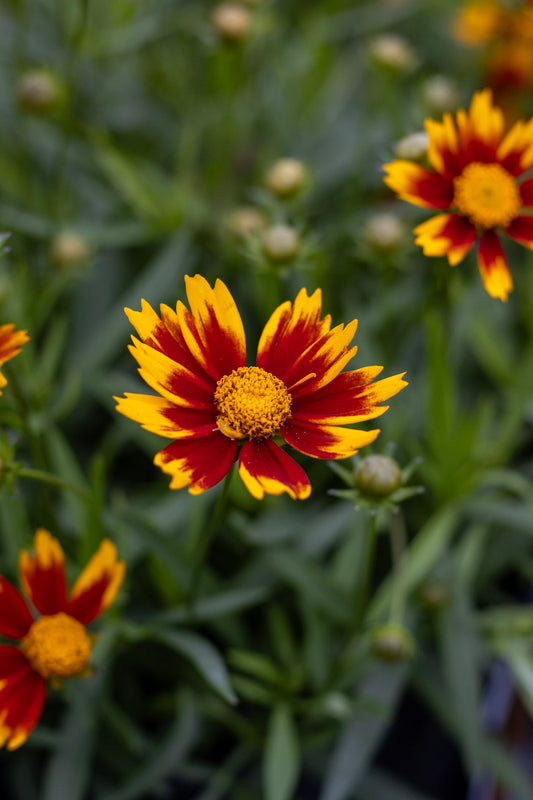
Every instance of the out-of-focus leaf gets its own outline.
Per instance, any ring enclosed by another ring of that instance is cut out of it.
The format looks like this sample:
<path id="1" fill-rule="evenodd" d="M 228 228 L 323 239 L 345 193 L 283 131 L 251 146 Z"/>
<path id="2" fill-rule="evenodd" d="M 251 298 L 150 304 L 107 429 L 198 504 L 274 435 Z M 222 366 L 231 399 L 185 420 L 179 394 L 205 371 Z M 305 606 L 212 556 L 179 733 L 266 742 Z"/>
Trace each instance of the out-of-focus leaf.
<path id="1" fill-rule="evenodd" d="M 196 668 L 209 685 L 222 697 L 228 702 L 233 704 L 237 702 L 237 698 L 231 686 L 225 662 L 216 648 L 207 640 L 196 634 L 183 631 L 155 631 L 153 637 L 165 644 L 189 660 Z"/>
<path id="2" fill-rule="evenodd" d="M 531 716 L 533 716 L 533 654 L 530 648 L 526 642 L 514 639 L 510 639 L 501 641 L 498 647 L 498 651 L 505 660 L 511 669 L 517 684 L 519 693 Z"/>
<path id="3" fill-rule="evenodd" d="M 408 786 L 401 781 L 382 771 L 373 769 L 364 777 L 359 786 L 358 791 L 358 798 L 361 800 L 432 800 L 434 799 Z"/>
<path id="4" fill-rule="evenodd" d="M 348 800 L 358 786 L 391 721 L 397 701 L 404 686 L 408 673 L 405 665 L 387 665 L 381 663 L 374 665 L 372 673 L 360 690 L 361 699 L 374 702 L 382 709 L 382 713 L 360 708 L 345 725 L 337 741 L 327 768 L 319 800 Z"/>
<path id="5" fill-rule="evenodd" d="M 263 764 L 263 783 L 265 800 L 290 800 L 298 777 L 300 757 L 297 734 L 292 715 L 288 707 L 283 704 L 279 704 L 273 709 L 268 725 Z"/>

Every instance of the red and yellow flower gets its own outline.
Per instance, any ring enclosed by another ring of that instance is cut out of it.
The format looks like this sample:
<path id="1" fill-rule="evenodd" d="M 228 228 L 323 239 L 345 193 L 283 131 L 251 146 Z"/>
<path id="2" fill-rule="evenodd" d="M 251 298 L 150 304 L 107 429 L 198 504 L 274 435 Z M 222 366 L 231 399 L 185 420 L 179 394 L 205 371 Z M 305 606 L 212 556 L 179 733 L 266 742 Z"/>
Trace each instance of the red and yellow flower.
<path id="1" fill-rule="evenodd" d="M 309 297 L 303 288 L 293 303 L 286 301 L 273 312 L 260 338 L 255 366 L 246 366 L 246 343 L 242 321 L 232 296 L 224 283 L 218 279 L 213 289 L 201 275 L 185 278 L 190 310 L 179 301 L 175 311 L 163 304 L 159 315 L 143 300 L 141 312 L 125 310 L 139 337 L 129 349 L 139 364 L 140 375 L 160 396 L 129 393 L 118 401 L 117 410 L 150 431 L 174 440 L 155 456 L 154 463 L 172 477 L 170 488 L 179 489 L 188 486 L 192 495 L 201 493 L 223 480 L 238 457 L 240 475 L 250 493 L 259 500 L 266 494 L 288 493 L 293 499 L 309 497 L 311 486 L 305 471 L 277 444 L 276 439 L 311 457 L 326 459 L 346 458 L 376 438 L 380 430 L 364 431 L 341 426 L 377 417 L 387 409 L 378 405 L 398 392 L 406 384 L 399 375 L 372 383 L 382 368 L 378 366 L 341 372 L 357 349 L 350 346 L 358 321 L 332 328 L 330 315 L 321 319 L 321 293 L 319 289 Z"/>
<path id="2" fill-rule="evenodd" d="M 110 606 L 114 600 L 122 583 L 126 564 L 117 560 L 116 548 L 108 539 L 104 540 L 76 581 L 71 591 L 67 593 L 64 553 L 58 541 L 47 530 L 39 529 L 34 538 L 34 556 L 27 551 L 21 552 L 19 563 L 20 582 L 25 597 L 4 577 L 0 575 L 0 635 L 9 639 L 18 641 L 18 645 L 0 644 L 0 745 L 12 750 L 24 743 L 40 718 L 45 700 L 47 681 L 57 685 L 67 678 L 82 675 L 87 670 L 91 653 L 92 640 L 85 627 Z"/>
<path id="3" fill-rule="evenodd" d="M 15 324 L 6 324 L 0 326 L 0 368 L 8 361 L 20 353 L 22 345 L 29 341 L 26 331 L 15 331 Z M 2 393 L 1 388 L 7 384 L 7 380 L 0 371 L 0 394 Z"/>
<path id="4" fill-rule="evenodd" d="M 429 257 L 446 255 L 451 267 L 461 262 L 477 241 L 478 264 L 485 288 L 491 296 L 506 300 L 514 285 L 500 238 L 501 231 L 529 249 L 533 249 L 533 215 L 527 212 L 533 207 L 533 178 L 524 179 L 524 174 L 533 164 L 533 119 L 528 122 L 519 121 L 505 134 L 503 112 L 493 105 L 491 91 L 486 89 L 475 94 L 468 112 L 462 109 L 454 116 L 445 113 L 442 122 L 426 120 L 425 125 L 429 140 L 427 156 L 431 169 L 407 160 L 396 160 L 384 166 L 386 173 L 385 183 L 403 199 L 416 205 L 444 212 L 432 217 L 415 229 L 416 242 Z"/>

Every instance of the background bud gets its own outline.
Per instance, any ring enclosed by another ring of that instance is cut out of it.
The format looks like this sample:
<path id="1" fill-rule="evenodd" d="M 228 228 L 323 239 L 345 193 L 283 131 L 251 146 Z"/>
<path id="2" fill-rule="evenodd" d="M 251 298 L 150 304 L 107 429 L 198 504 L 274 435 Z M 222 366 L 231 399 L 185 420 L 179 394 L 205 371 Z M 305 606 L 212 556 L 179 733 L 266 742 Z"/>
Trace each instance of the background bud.
<path id="1" fill-rule="evenodd" d="M 402 244 L 405 238 L 405 225 L 397 216 L 387 213 L 380 213 L 368 218 L 364 227 L 364 235 L 368 244 L 376 250 L 392 250 Z"/>
<path id="2" fill-rule="evenodd" d="M 384 34 L 374 38 L 370 45 L 370 53 L 373 60 L 378 64 L 401 72 L 413 69 L 418 63 L 414 50 L 406 39 L 395 34 Z"/>
<path id="3" fill-rule="evenodd" d="M 19 105 L 25 112 L 45 115 L 58 109 L 64 101 L 64 88 L 53 73 L 45 69 L 34 69 L 26 72 L 20 77 L 17 87 L 17 94 Z"/>
<path id="4" fill-rule="evenodd" d="M 246 39 L 249 35 L 251 24 L 251 19 L 250 12 L 243 6 L 237 3 L 228 2 L 218 5 L 213 12 L 211 16 L 211 20 L 214 27 L 221 38 L 229 42 L 240 42 Z"/>
<path id="5" fill-rule="evenodd" d="M 289 158 L 285 158 L 277 161 L 272 165 L 265 175 L 264 180 L 264 184 L 269 191 L 281 198 L 285 198 L 295 195 L 302 189 L 306 182 L 308 177 L 308 173 L 304 164 L 300 160 Z"/>
<path id="6" fill-rule="evenodd" d="M 244 206 L 234 210 L 230 215 L 228 219 L 228 228 L 232 234 L 240 238 L 244 238 L 265 228 L 267 224 L 266 218 L 262 212 L 251 206 Z"/>
<path id="7" fill-rule="evenodd" d="M 373 496 L 381 497 L 385 497 L 391 494 L 399 488 L 402 482 L 402 474 L 399 465 L 391 457 L 375 454 L 366 457 L 357 466 L 354 473 L 354 482 L 356 486 L 362 493 Z"/>
<path id="8" fill-rule="evenodd" d="M 84 238 L 74 231 L 63 231 L 55 236 L 51 243 L 50 251 L 53 262 L 59 267 L 66 270 L 78 267 L 86 263 L 90 254 L 89 246 Z"/>
<path id="9" fill-rule="evenodd" d="M 428 134 L 424 131 L 419 131 L 402 138 L 396 144 L 394 150 L 395 156 L 400 159 L 413 160 L 417 160 L 422 158 L 426 155 L 429 143 L 429 139 Z"/>
<path id="10" fill-rule="evenodd" d="M 426 79 L 422 85 L 422 98 L 424 103 L 431 112 L 443 112 L 455 109 L 459 101 L 459 94 L 457 84 L 448 77 L 440 75 L 435 75 Z"/>
<path id="11" fill-rule="evenodd" d="M 375 656 L 380 659 L 389 662 L 395 662 L 405 660 L 412 657 L 415 651 L 415 644 L 413 638 L 407 630 L 397 625 L 390 623 L 375 630 L 372 636 L 372 651 Z"/>
<path id="12" fill-rule="evenodd" d="M 297 254 L 300 248 L 300 237 L 296 230 L 286 225 L 279 224 L 268 228 L 263 235 L 262 242 L 262 247 L 264 255 L 271 261 L 280 263 L 292 260 Z"/>

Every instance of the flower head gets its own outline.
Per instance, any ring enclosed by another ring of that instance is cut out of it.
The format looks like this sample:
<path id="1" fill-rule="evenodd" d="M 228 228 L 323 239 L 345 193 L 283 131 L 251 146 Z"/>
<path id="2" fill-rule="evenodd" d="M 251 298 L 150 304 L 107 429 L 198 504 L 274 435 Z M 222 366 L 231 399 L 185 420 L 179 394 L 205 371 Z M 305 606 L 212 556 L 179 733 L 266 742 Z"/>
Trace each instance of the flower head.
<path id="1" fill-rule="evenodd" d="M 223 480 L 238 456 L 240 475 L 250 493 L 259 500 L 266 494 L 288 493 L 294 500 L 307 498 L 312 490 L 306 473 L 274 440 L 280 438 L 301 453 L 320 459 L 341 459 L 352 455 L 361 447 L 373 441 L 380 430 L 363 431 L 341 426 L 377 417 L 388 407 L 378 405 L 406 386 L 400 375 L 371 383 L 383 368 L 371 367 L 341 372 L 357 349 L 349 347 L 358 321 L 331 329 L 331 317 L 321 318 L 321 293 L 319 289 L 309 297 L 303 288 L 293 303 L 286 301 L 273 312 L 260 338 L 255 366 L 246 366 L 246 343 L 242 322 L 234 300 L 224 283 L 218 279 L 213 289 L 201 275 L 185 278 L 190 311 L 179 301 L 175 311 L 163 304 L 159 315 L 143 300 L 141 312 L 125 310 L 140 337 L 129 349 L 139 364 L 140 375 L 160 396 L 127 393 L 124 398 L 117 398 L 117 410 L 150 431 L 174 440 L 155 456 L 154 463 L 173 477 L 169 486 L 175 490 L 188 486 L 191 494 L 199 494 Z"/>
<path id="2" fill-rule="evenodd" d="M 478 264 L 485 288 L 491 296 L 505 300 L 514 286 L 500 238 L 500 231 L 533 250 L 533 216 L 522 211 L 533 205 L 533 178 L 523 179 L 525 173 L 533 164 L 533 119 L 528 122 L 519 121 L 505 134 L 502 110 L 493 106 L 491 90 L 486 89 L 475 94 L 468 112 L 461 108 L 453 119 L 452 114 L 445 114 L 442 121 L 426 120 L 425 126 L 429 137 L 428 158 L 431 169 L 407 160 L 397 160 L 385 165 L 385 183 L 403 199 L 420 206 L 446 212 L 432 217 L 415 229 L 416 242 L 429 257 L 446 255 L 451 267 L 461 262 L 477 241 Z"/>
<path id="3" fill-rule="evenodd" d="M 44 529 L 39 529 L 34 538 L 34 556 L 27 551 L 21 551 L 19 563 L 20 583 L 25 597 L 4 577 L 0 575 L 0 636 L 19 641 L 18 645 L 0 644 L 0 746 L 6 744 L 8 749 L 15 749 L 24 743 L 40 718 L 46 694 L 47 680 L 57 684 L 67 678 L 80 675 L 87 669 L 91 653 L 91 639 L 85 627 L 110 606 L 119 591 L 125 572 L 125 563 L 117 560 L 116 548 L 108 539 L 104 540 L 76 581 L 71 591 L 67 592 L 64 554 L 59 542 Z"/>
<path id="4" fill-rule="evenodd" d="M 21 350 L 22 345 L 30 340 L 25 331 L 15 331 L 15 324 L 6 324 L 0 326 L 0 369 L 4 363 L 16 356 Z M 0 394 L 2 393 L 1 388 L 7 384 L 7 380 L 0 371 Z"/>

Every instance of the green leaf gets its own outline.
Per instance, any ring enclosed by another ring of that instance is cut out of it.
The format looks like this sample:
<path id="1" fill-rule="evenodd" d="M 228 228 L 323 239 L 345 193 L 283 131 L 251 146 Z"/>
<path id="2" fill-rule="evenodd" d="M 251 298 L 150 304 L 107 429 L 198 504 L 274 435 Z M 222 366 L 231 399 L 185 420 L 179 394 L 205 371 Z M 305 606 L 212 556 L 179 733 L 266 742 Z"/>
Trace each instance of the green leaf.
<path id="1" fill-rule="evenodd" d="M 299 745 L 296 730 L 290 709 L 284 704 L 278 704 L 274 709 L 270 717 L 267 732 L 263 763 L 263 783 L 265 800 L 291 800 L 298 777 L 300 761 Z"/>
<path id="2" fill-rule="evenodd" d="M 156 631 L 152 636 L 188 659 L 196 668 L 209 685 L 223 698 L 229 703 L 234 704 L 238 702 L 237 698 L 231 686 L 227 669 L 224 660 L 216 648 L 204 638 L 196 634 L 188 632 Z"/>

